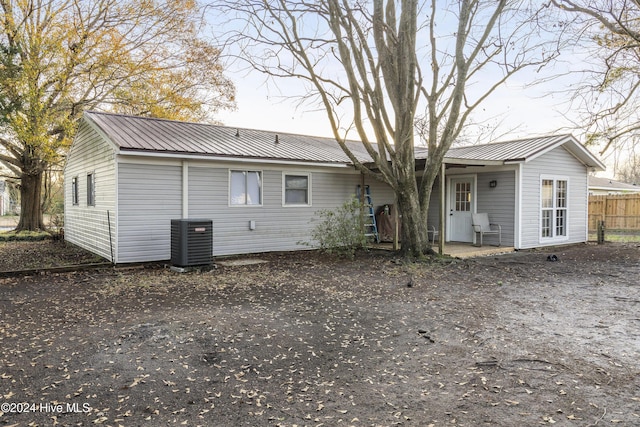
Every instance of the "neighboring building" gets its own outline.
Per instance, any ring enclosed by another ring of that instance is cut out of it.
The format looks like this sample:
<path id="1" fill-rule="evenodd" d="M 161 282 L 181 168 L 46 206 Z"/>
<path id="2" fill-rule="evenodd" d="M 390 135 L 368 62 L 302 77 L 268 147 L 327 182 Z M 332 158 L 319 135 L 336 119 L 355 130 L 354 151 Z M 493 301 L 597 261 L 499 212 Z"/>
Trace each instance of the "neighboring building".
<path id="1" fill-rule="evenodd" d="M 117 263 L 170 260 L 170 220 L 178 218 L 205 218 L 213 220 L 213 251 L 215 256 L 246 253 L 308 249 L 299 242 L 309 241 L 316 211 L 338 207 L 363 183 L 370 186 L 375 207 L 394 203 L 394 194 L 388 186 L 374 179 L 363 178 L 333 139 L 93 112 L 86 112 L 65 164 L 65 239 Z M 488 212 L 491 220 L 502 224 L 502 245 L 524 248 L 587 241 L 587 176 L 590 171 L 604 169 L 603 165 L 569 134 L 477 146 L 451 149 L 446 158 L 446 241 L 472 242 L 474 238 L 470 223 L 471 212 Z M 438 223 L 439 192 L 434 190 L 428 223 Z M 364 161 L 371 160 L 359 143 L 353 143 L 355 154 Z M 425 152 L 416 150 L 417 171 L 424 166 Z"/>
<path id="2" fill-rule="evenodd" d="M 635 193 L 640 193 L 640 186 L 634 184 L 630 184 L 606 178 L 597 177 L 593 176 L 589 176 L 589 194 L 594 195 L 632 194 Z"/>
<path id="3" fill-rule="evenodd" d="M 2 180 L 0 183 L 0 215 L 6 215 L 11 213 L 12 209 L 11 202 L 9 185 L 6 181 Z"/>

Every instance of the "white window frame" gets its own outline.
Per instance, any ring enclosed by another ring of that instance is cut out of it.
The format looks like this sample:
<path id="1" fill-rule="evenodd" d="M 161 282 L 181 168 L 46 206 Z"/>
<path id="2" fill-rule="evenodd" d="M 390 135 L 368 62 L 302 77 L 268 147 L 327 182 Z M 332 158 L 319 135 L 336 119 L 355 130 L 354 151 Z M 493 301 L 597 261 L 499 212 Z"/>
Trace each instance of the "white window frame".
<path id="1" fill-rule="evenodd" d="M 309 172 L 287 171 L 282 173 L 282 206 L 295 208 L 296 207 L 307 207 L 312 206 L 312 174 Z M 286 176 L 303 176 L 307 178 L 307 203 L 286 203 Z"/>
<path id="2" fill-rule="evenodd" d="M 87 188 L 87 206 L 96 206 L 96 193 L 95 189 L 96 181 L 95 171 L 87 172 L 86 178 Z"/>
<path id="3" fill-rule="evenodd" d="M 71 191 L 72 205 L 74 206 L 78 206 L 79 204 L 79 181 L 78 176 L 74 176 L 73 178 L 72 176 Z"/>
<path id="4" fill-rule="evenodd" d="M 236 168 L 232 169 L 229 169 L 228 178 L 228 203 L 229 207 L 259 207 L 263 206 L 264 202 L 264 174 L 262 170 L 252 169 L 241 169 Z M 256 204 L 250 204 L 246 203 L 247 186 L 246 175 L 245 176 L 245 186 L 244 190 L 245 198 L 245 203 L 234 203 L 232 196 L 232 175 L 234 172 L 249 173 L 259 173 L 259 193 L 260 203 Z"/>
<path id="5" fill-rule="evenodd" d="M 571 214 L 569 201 L 570 187 L 570 182 L 569 177 L 565 176 L 551 175 L 541 175 L 539 185 L 540 192 L 539 209 L 540 217 L 538 234 L 540 243 L 559 242 L 565 241 L 569 239 L 569 219 Z M 552 181 L 552 206 L 548 208 L 543 207 L 543 181 Z M 548 210 L 552 212 L 551 221 L 551 236 L 542 236 L 543 228 L 543 211 Z M 557 206 L 557 190 L 559 181 L 566 182 L 565 195 L 565 206 L 561 207 Z M 564 230 L 565 234 L 561 235 L 557 235 L 557 223 L 558 217 L 557 212 L 564 209 L 565 215 L 563 219 L 564 223 Z"/>

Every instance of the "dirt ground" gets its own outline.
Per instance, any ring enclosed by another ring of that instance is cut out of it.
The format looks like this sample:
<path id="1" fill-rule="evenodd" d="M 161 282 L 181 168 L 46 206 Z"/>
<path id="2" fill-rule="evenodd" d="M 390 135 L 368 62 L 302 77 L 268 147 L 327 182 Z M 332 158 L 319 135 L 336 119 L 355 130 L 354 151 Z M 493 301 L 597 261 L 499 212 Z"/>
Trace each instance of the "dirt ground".
<path id="1" fill-rule="evenodd" d="M 147 426 L 183 425 L 222 426 L 528 426 L 554 424 L 561 426 L 640 425 L 640 247 L 636 244 L 583 245 L 482 258 L 405 265 L 387 253 L 370 253 L 351 261 L 331 260 L 312 252 L 258 256 L 264 263 L 179 274 L 165 268 L 107 269 L 0 279 L 0 426 L 98 425 Z M 553 253 L 559 261 L 546 260 Z"/>

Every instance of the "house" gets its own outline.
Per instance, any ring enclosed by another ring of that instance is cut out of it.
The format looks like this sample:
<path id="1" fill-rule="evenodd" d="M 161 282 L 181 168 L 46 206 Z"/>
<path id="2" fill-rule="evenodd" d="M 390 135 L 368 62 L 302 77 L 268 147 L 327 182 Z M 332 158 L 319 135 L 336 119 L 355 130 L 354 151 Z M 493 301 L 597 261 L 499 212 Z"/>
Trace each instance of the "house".
<path id="1" fill-rule="evenodd" d="M 451 147 L 445 158 L 445 241 L 476 242 L 471 223 L 471 214 L 475 212 L 487 212 L 491 222 L 500 224 L 502 229 L 502 244 L 522 249 L 588 241 L 588 172 L 604 170 L 604 165 L 571 135 L 556 135 L 464 147 Z M 435 226 L 441 198 L 431 198 L 429 220 L 430 226 Z M 423 152 L 417 151 L 417 163 L 427 155 Z M 497 237 L 488 237 L 486 243 L 497 243 Z"/>
<path id="2" fill-rule="evenodd" d="M 6 215 L 12 212 L 12 207 L 9 186 L 7 182 L 3 180 L 0 180 L 0 215 Z"/>
<path id="3" fill-rule="evenodd" d="M 593 176 L 589 176 L 589 195 L 601 195 L 624 194 L 640 194 L 640 186 L 634 184 L 630 184 L 606 178 L 597 177 Z"/>
<path id="4" fill-rule="evenodd" d="M 305 249 L 317 210 L 336 208 L 355 193 L 358 185 L 369 185 L 374 205 L 394 204 L 394 194 L 387 185 L 359 173 L 333 139 L 94 112 L 86 112 L 81 122 L 65 164 L 65 239 L 117 263 L 170 260 L 170 220 L 181 218 L 204 218 L 213 220 L 213 256 L 259 252 Z M 592 170 L 602 170 L 603 166 L 571 135 L 558 136 L 452 149 L 446 157 L 446 241 L 474 241 L 470 223 L 471 212 L 488 212 L 492 221 L 502 223 L 502 244 L 522 248 L 587 241 L 587 173 Z M 436 224 L 440 205 L 438 192 L 434 193 L 429 217 Z M 350 142 L 356 155 L 364 161 L 371 160 L 359 143 Z M 416 150 L 417 168 L 424 164 L 425 152 Z"/>

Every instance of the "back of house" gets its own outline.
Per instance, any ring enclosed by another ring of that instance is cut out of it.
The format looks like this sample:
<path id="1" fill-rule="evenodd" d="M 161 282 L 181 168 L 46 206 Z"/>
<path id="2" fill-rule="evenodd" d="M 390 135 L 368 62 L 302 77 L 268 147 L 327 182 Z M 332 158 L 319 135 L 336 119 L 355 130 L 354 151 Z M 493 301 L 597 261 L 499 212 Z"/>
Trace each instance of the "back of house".
<path id="1" fill-rule="evenodd" d="M 335 209 L 355 195 L 358 186 L 369 186 L 375 212 L 394 204 L 395 195 L 389 186 L 359 173 L 334 139 L 95 112 L 86 112 L 65 164 L 65 239 L 116 263 L 170 260 L 171 256 L 171 219 L 210 219 L 213 223 L 213 256 L 308 249 L 318 210 Z M 448 242 L 476 243 L 471 222 L 471 213 L 487 213 L 492 221 L 501 224 L 501 243 L 516 249 L 587 241 L 587 176 L 590 171 L 603 169 L 603 165 L 569 134 L 450 149 L 445 159 L 444 178 L 439 177 L 431 197 L 427 227 Z M 372 161 L 361 144 L 350 140 L 352 151 L 364 162 Z M 416 174 L 422 173 L 428 152 L 416 148 Z M 442 202 L 444 206 L 443 230 L 439 230 Z M 498 237 L 487 236 L 487 244 L 497 244 Z M 444 193 L 440 193 L 440 179 L 444 179 Z"/>

